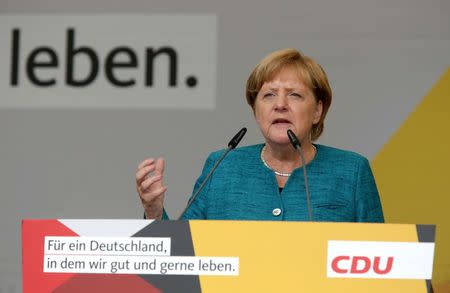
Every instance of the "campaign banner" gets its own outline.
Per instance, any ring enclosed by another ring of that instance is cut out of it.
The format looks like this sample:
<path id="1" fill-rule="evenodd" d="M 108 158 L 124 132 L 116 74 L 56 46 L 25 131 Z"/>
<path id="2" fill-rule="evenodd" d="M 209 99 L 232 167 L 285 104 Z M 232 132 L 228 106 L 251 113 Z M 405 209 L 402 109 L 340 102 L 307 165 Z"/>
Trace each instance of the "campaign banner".
<path id="1" fill-rule="evenodd" d="M 23 220 L 22 228 L 23 292 L 184 292 L 327 292 L 431 292 L 431 280 L 434 249 L 434 226 L 425 225 L 293 222 L 225 221 L 164 221 L 142 220 Z"/>

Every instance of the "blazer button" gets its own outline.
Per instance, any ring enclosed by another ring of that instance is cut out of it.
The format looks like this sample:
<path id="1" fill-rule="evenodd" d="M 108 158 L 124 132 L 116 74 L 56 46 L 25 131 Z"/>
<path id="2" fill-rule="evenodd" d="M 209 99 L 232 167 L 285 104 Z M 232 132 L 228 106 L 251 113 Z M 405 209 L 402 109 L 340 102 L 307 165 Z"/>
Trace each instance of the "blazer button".
<path id="1" fill-rule="evenodd" d="M 281 213 L 282 212 L 280 208 L 275 208 L 274 210 L 273 208 L 272 214 L 275 216 L 279 216 Z"/>

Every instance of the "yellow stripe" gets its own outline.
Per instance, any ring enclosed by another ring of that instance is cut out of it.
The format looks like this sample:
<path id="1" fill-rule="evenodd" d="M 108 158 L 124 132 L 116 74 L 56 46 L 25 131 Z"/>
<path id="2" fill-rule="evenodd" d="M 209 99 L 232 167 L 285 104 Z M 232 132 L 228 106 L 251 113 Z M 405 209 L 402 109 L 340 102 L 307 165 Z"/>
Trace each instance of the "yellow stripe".
<path id="1" fill-rule="evenodd" d="M 450 157 L 450 68 L 449 68 L 383 148 L 373 162 L 373 167 L 383 204 L 386 220 L 395 223 L 410 223 L 437 224 L 436 252 L 433 282 L 439 283 L 450 280 Z"/>
<path id="2" fill-rule="evenodd" d="M 417 235 L 415 225 L 393 225 L 371 224 L 335 223 L 267 222 L 204 221 L 190 221 L 190 225 L 196 256 L 217 256 L 240 257 L 240 276 L 200 276 L 202 292 L 225 293 L 234 292 L 373 292 L 425 292 L 425 282 L 420 280 L 331 279 L 326 277 L 327 247 L 327 240 L 392 241 L 406 241 L 417 242 Z"/>

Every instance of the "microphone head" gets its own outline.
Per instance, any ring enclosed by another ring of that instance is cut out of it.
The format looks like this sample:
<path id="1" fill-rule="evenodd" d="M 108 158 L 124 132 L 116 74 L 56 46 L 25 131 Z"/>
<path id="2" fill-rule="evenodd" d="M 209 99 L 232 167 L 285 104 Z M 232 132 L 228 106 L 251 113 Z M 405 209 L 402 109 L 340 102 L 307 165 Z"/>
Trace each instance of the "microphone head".
<path id="1" fill-rule="evenodd" d="M 291 143 L 295 149 L 300 148 L 301 146 L 301 145 L 298 139 L 295 134 L 294 134 L 292 130 L 288 129 L 287 132 L 288 137 Z"/>
<path id="2" fill-rule="evenodd" d="M 236 148 L 236 147 L 239 143 L 245 134 L 247 130 L 248 129 L 244 127 L 229 141 L 228 146 L 228 147 L 232 149 Z"/>

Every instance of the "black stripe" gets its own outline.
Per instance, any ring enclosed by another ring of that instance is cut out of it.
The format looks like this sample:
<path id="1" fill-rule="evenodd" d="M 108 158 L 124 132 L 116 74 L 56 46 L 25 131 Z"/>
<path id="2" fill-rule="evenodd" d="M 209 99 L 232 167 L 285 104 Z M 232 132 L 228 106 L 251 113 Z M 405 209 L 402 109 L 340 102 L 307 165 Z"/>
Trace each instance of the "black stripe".
<path id="1" fill-rule="evenodd" d="M 131 237 L 171 237 L 171 256 L 195 256 L 191 233 L 189 223 L 188 221 L 175 221 L 164 220 L 160 221 L 155 221 L 136 233 Z M 160 275 L 140 275 L 140 277 L 159 289 L 164 292 L 175 293 L 200 293 L 201 291 L 199 278 L 198 276 Z"/>
<path id="2" fill-rule="evenodd" d="M 419 242 L 429 242 L 434 243 L 435 241 L 435 230 L 436 226 L 434 225 L 416 225 L 416 228 Z"/>
<path id="3" fill-rule="evenodd" d="M 434 293 L 434 291 L 432 285 L 431 280 L 425 280 L 426 284 L 427 292 L 430 293 Z"/>

